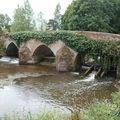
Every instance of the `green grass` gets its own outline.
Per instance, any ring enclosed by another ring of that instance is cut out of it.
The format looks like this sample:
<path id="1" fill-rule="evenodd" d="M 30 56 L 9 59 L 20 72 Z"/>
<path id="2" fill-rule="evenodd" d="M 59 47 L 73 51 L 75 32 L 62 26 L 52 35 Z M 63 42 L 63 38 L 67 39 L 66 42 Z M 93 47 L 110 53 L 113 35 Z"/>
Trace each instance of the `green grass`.
<path id="1" fill-rule="evenodd" d="M 104 102 L 102 103 L 98 103 L 93 105 L 89 108 L 87 110 L 83 110 L 81 114 L 82 114 L 81 117 L 82 115 L 82 120 L 120 120 L 120 117 L 117 117 L 115 114 L 117 110 L 117 109 L 116 105 L 110 103 Z"/>
<path id="2" fill-rule="evenodd" d="M 105 101 L 103 102 L 99 102 L 92 105 L 88 108 L 83 110 L 82 109 L 81 115 L 81 117 L 82 115 L 81 120 L 120 120 L 120 116 L 117 116 L 117 112 L 119 111 L 120 103 L 120 89 L 119 91 L 112 94 L 112 102 Z"/>
<path id="3" fill-rule="evenodd" d="M 46 112 L 35 115 L 34 115 L 30 112 L 26 115 L 22 114 L 24 115 L 15 114 L 13 115 L 6 115 L 2 118 L 0 120 L 70 120 L 68 116 L 69 115 L 66 115 L 60 112 L 54 111 L 46 111 Z"/>

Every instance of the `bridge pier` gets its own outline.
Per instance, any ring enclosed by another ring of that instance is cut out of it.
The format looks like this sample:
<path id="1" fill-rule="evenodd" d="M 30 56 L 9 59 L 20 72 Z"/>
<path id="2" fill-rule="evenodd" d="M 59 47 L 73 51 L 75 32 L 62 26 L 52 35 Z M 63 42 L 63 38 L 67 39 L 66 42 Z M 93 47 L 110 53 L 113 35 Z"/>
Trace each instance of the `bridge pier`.
<path id="1" fill-rule="evenodd" d="M 31 58 L 31 53 L 30 49 L 25 46 L 22 46 L 19 50 L 19 64 L 29 64 L 29 62 Z"/>
<path id="2" fill-rule="evenodd" d="M 79 58 L 78 55 L 79 57 L 78 53 L 66 46 L 64 46 L 59 50 L 58 51 L 56 55 L 56 67 L 57 71 L 62 72 L 75 71 L 79 69 L 80 65 L 78 61 Z"/>

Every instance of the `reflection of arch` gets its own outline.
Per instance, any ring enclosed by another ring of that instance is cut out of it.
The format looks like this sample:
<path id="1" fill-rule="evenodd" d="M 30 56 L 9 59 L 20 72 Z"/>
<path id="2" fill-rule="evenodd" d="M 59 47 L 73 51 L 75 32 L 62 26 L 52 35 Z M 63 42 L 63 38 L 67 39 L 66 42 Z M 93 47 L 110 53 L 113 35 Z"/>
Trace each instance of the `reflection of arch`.
<path id="1" fill-rule="evenodd" d="M 18 48 L 12 41 L 7 47 L 6 51 L 6 55 L 12 57 L 18 57 Z"/>
<path id="2" fill-rule="evenodd" d="M 39 45 L 34 51 L 32 56 L 33 56 L 35 62 L 37 62 L 37 63 L 41 61 L 46 57 L 55 57 L 55 56 L 51 49 L 45 45 Z"/>

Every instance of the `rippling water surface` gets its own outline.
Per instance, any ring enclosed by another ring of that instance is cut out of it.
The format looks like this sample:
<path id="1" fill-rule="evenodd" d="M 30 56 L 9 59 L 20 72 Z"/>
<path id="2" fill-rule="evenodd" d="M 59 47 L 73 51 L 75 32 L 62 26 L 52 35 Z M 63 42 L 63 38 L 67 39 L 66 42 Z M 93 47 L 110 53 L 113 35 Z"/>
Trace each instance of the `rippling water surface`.
<path id="1" fill-rule="evenodd" d="M 18 65 L 18 59 L 14 59 L 2 58 L 0 61 L 1 61 L 0 66 L 0 84 L 6 82 L 10 83 L 0 88 L 0 116 L 2 116 L 5 114 L 10 114 L 14 112 L 18 112 L 21 113 L 24 111 L 26 112 L 31 111 L 32 113 L 36 113 L 40 111 L 42 111 L 46 109 L 51 109 L 51 108 L 60 110 L 60 111 L 69 113 L 69 109 L 74 109 L 72 108 L 77 107 L 81 108 L 97 100 L 102 100 L 106 99 L 110 100 L 111 98 L 111 93 L 115 91 L 116 90 L 114 86 L 113 82 L 109 81 L 109 80 L 105 82 L 97 82 L 94 78 L 95 72 L 92 73 L 87 77 L 83 79 L 78 74 L 73 72 L 71 73 L 57 73 L 54 67 L 43 66 L 39 65 Z M 4 61 L 5 63 L 2 62 Z"/>

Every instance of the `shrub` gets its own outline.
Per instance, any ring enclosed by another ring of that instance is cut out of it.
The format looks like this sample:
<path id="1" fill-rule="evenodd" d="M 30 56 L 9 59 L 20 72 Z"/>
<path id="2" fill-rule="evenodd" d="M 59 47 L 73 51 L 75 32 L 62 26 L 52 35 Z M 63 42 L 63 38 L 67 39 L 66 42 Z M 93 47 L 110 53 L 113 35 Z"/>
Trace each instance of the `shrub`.
<path id="1" fill-rule="evenodd" d="M 112 98 L 114 99 L 112 99 L 114 104 L 116 104 L 119 108 L 120 106 L 120 90 L 117 92 L 112 94 Z"/>

